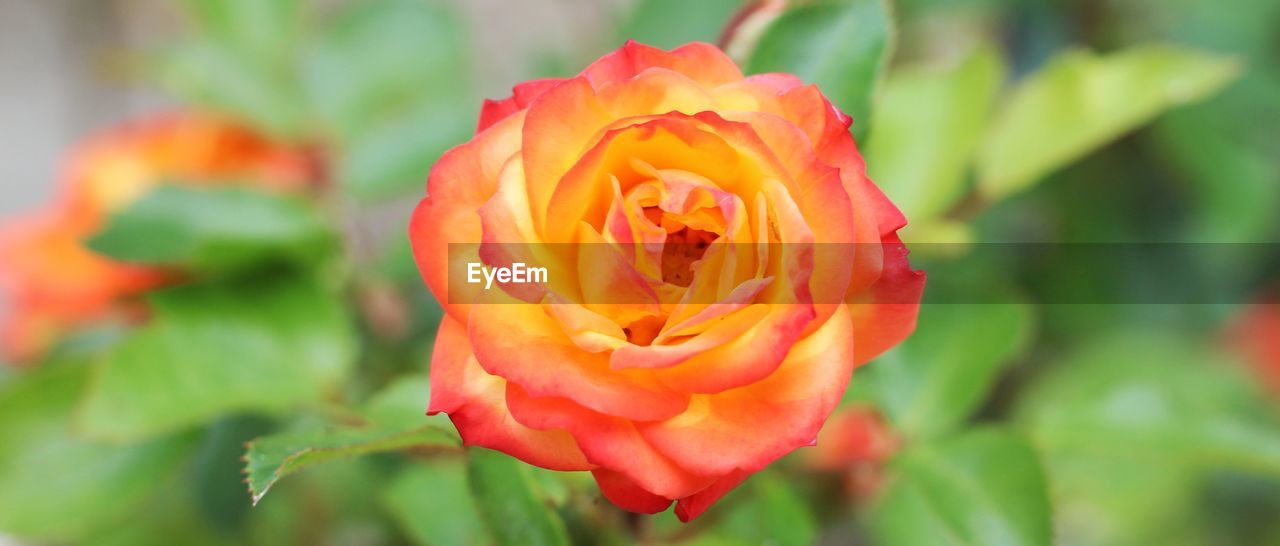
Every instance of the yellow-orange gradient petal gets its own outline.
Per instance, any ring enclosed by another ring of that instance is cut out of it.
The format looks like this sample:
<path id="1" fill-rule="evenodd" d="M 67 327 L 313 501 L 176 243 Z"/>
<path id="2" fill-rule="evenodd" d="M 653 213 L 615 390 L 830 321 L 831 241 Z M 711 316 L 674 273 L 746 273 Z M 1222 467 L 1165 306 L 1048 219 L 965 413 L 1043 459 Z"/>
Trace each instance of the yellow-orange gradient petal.
<path id="1" fill-rule="evenodd" d="M 447 316 L 442 319 L 431 361 L 431 399 L 428 414 L 446 413 L 456 426 L 465 444 L 499 450 L 534 465 L 555 470 L 587 470 L 594 469 L 565 430 L 535 430 L 516 422 L 506 408 L 504 380 L 488 374 L 480 367 L 471 351 L 465 327 L 455 319 Z"/>
<path id="2" fill-rule="evenodd" d="M 641 423 L 637 425 L 643 437 L 660 451 L 690 471 L 706 475 L 723 475 L 736 471 L 754 472 L 794 449 L 812 444 L 825 420 L 839 401 L 849 380 L 853 367 L 852 321 L 847 310 L 841 308 L 817 331 L 794 345 L 784 361 L 773 374 L 755 384 L 715 394 L 694 395 L 685 413 L 664 421 Z"/>

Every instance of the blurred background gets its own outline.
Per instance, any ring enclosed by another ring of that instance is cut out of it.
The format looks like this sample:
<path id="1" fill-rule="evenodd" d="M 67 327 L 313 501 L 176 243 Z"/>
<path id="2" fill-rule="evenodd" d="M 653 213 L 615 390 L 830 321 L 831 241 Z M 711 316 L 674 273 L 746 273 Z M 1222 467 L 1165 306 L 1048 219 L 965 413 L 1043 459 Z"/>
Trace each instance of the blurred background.
<path id="1" fill-rule="evenodd" d="M 6 0 L 0 3 L 0 65 L 8 76 L 0 87 L 0 117 L 7 121 L 0 135 L 0 144 L 5 151 L 0 190 L 0 215 L 12 215 L 40 204 L 52 195 L 52 186 L 62 155 L 86 133 L 129 117 L 176 104 L 174 98 L 140 80 L 130 68 L 131 59 L 138 51 L 160 46 L 182 32 L 182 8 L 170 0 Z M 536 69 L 527 65 L 530 51 L 547 58 L 585 49 L 598 53 L 615 45 L 609 32 L 630 4 L 624 0 L 571 0 L 516 2 L 477 0 L 455 3 L 476 82 L 475 96 L 497 97 L 508 93 L 512 84 L 536 76 Z M 325 0 L 314 4 L 337 6 L 343 2 Z M 478 113 L 478 102 L 469 108 Z"/>
<path id="2" fill-rule="evenodd" d="M 0 544 L 835 544 L 1280 545 L 1280 216 L 1280 3 L 1273 0 L 767 0 L 0 0 L 0 305 L 7 366 L 0 366 Z M 424 419 L 431 344 L 441 313 L 417 275 L 404 231 L 430 167 L 443 151 L 470 138 L 481 102 L 526 79 L 571 75 L 630 38 L 667 49 L 694 40 L 721 43 L 748 72 L 789 71 L 816 83 L 849 114 L 870 174 L 911 220 L 903 235 L 931 279 L 915 336 L 861 370 L 818 442 L 758 474 L 693 524 L 625 514 L 601 499 L 589 476 L 538 471 L 491 453 L 461 448 L 446 419 Z M 1086 244 L 1080 251 L 997 243 Z"/>

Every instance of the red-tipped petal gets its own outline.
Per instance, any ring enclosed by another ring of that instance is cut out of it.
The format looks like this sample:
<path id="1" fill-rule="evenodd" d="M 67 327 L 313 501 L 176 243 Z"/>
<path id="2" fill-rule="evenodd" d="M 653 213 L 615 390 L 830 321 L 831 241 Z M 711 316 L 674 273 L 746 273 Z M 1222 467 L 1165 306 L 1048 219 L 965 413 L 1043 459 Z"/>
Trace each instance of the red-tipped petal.
<path id="1" fill-rule="evenodd" d="M 619 507 L 632 512 L 648 514 L 655 514 L 665 510 L 671 505 L 672 500 L 652 493 L 643 489 L 622 474 L 604 469 L 596 469 L 591 472 L 603 495 L 611 502 Z"/>

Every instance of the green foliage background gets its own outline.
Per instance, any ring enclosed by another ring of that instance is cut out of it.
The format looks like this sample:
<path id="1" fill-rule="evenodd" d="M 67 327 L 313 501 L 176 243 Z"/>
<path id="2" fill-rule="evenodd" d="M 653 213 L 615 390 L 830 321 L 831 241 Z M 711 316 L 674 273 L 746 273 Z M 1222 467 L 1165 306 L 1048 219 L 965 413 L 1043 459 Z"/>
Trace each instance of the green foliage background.
<path id="1" fill-rule="evenodd" d="M 763 29 L 741 63 L 749 72 L 788 71 L 817 84 L 850 115 L 871 175 L 910 218 L 907 242 L 949 242 L 949 252 L 916 251 L 915 260 L 939 284 L 929 289 L 1000 295 L 1001 304 L 925 305 L 914 337 L 856 373 L 845 407 L 873 407 L 902 443 L 892 459 L 873 467 L 879 486 L 854 495 L 840 486 L 850 475 L 815 471 L 794 455 L 755 476 L 692 525 L 680 525 L 671 514 L 631 517 L 601 500 L 589 476 L 542 471 L 493 452 L 463 448 L 446 418 L 425 416 L 430 347 L 440 312 L 417 276 L 401 226 L 382 238 L 350 233 L 351 219 L 420 197 L 428 168 L 446 148 L 468 139 L 481 99 L 468 31 L 456 6 L 440 1 L 185 0 L 187 28 L 174 43 L 142 55 L 148 81 L 187 104 L 235 115 L 279 138 L 323 145 L 334 189 L 319 203 L 238 190 L 158 189 L 113 218 L 91 247 L 119 260 L 183 267 L 195 281 L 148 295 L 154 317 L 138 329 L 100 328 L 70 340 L 33 372 L 0 371 L 0 534 L 50 544 L 686 544 L 980 544 L 985 545 L 1280 544 L 1280 408 L 1219 344 L 1220 332 L 1237 305 L 1066 305 L 1073 287 L 1037 282 L 1034 268 L 964 251 L 964 244 L 997 241 L 1276 242 L 1280 215 L 1280 5 L 1271 0 L 1078 0 L 824 0 L 796 2 Z M 534 76 L 565 75 L 630 38 L 668 48 L 693 40 L 717 41 L 739 1 L 638 0 L 614 26 L 599 29 L 599 48 L 563 58 L 519 50 Z M 1072 260 L 1043 264 L 1063 278 L 1105 279 L 1115 293 L 1128 293 L 1167 273 L 1159 262 Z M 1266 276 L 1280 255 L 1244 255 L 1210 274 L 1209 291 Z"/>

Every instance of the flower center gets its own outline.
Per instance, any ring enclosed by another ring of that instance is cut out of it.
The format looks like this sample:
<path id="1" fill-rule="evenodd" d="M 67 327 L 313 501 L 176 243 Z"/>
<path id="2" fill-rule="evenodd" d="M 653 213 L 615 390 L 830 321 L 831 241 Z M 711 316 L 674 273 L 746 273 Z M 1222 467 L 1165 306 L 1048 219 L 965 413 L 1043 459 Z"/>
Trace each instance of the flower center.
<path id="1" fill-rule="evenodd" d="M 669 233 L 663 246 L 662 259 L 662 278 L 664 282 L 683 287 L 688 287 L 694 279 L 693 264 L 702 258 L 708 247 L 719 235 L 711 232 L 687 227 L 682 227 L 676 231 Z"/>

